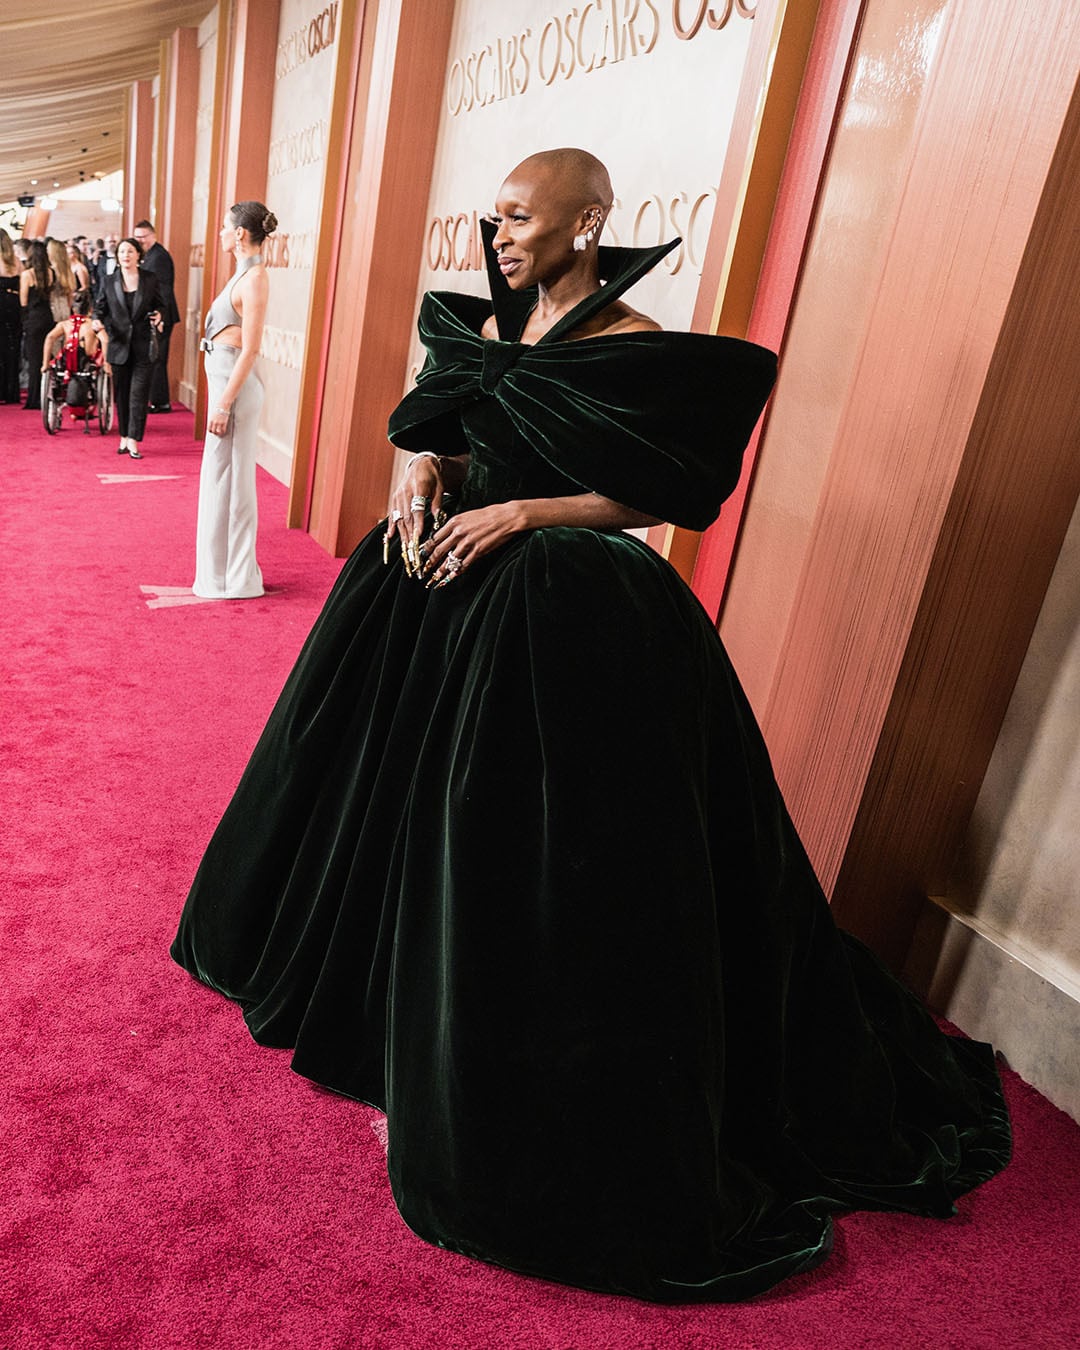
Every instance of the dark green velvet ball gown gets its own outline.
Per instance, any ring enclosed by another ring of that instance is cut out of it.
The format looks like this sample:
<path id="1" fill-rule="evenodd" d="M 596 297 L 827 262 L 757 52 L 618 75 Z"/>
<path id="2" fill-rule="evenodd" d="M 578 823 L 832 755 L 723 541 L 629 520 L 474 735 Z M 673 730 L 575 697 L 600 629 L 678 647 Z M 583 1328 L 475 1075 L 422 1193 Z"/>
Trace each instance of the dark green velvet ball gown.
<path id="1" fill-rule="evenodd" d="M 878 1208 L 947 1217 L 958 1196 L 1000 1170 L 1009 1155 L 1009 1125 L 989 1046 L 947 1037 L 862 946 L 838 930 L 786 812 L 757 725 L 708 615 L 664 560 L 626 533 L 551 527 L 517 537 L 440 589 L 427 590 L 382 556 L 382 526 L 355 549 L 313 629 L 200 867 L 171 954 L 197 978 L 237 1001 L 257 1042 L 294 1049 L 297 1072 L 387 1111 L 392 1192 L 405 1222 L 430 1242 L 531 1275 L 662 1302 L 746 1299 L 825 1258 L 834 1210 Z M 419 321 L 429 360 L 390 422 L 397 445 L 472 455 L 458 507 L 593 490 L 649 514 L 704 527 L 737 479 L 741 453 L 775 378 L 774 355 L 748 343 L 702 335 L 648 332 L 562 340 L 655 264 L 662 250 L 600 250 L 608 282 L 533 346 L 478 336 L 492 305 L 449 292 L 426 296 Z M 503 337 L 518 337 L 530 297 L 511 294 L 495 274 L 496 308 Z"/>

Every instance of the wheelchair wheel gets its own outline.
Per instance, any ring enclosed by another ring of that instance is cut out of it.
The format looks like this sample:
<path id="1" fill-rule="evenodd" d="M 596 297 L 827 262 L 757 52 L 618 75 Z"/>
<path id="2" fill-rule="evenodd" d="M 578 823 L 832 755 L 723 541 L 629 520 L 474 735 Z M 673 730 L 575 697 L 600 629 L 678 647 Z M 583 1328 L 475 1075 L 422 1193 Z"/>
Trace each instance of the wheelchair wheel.
<path id="1" fill-rule="evenodd" d="M 98 371 L 97 384 L 97 416 L 100 435 L 105 435 L 111 432 L 114 423 L 115 407 L 112 378 L 110 373 L 103 368 Z"/>
<path id="2" fill-rule="evenodd" d="M 43 426 L 50 435 L 56 434 L 61 424 L 63 405 L 58 395 L 55 373 L 50 367 L 42 373 L 40 395 Z"/>

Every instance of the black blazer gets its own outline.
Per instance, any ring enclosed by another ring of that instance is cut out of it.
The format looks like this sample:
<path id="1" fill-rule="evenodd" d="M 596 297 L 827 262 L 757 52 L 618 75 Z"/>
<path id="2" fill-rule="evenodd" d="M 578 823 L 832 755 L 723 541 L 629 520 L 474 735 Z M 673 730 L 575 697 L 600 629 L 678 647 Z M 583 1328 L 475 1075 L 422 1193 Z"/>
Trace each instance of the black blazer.
<path id="1" fill-rule="evenodd" d="M 111 364 L 126 364 L 134 355 L 134 360 L 148 360 L 151 334 L 149 314 L 155 310 L 161 310 L 162 299 L 157 279 L 153 274 L 140 270 L 139 285 L 131 314 L 128 309 L 123 290 L 120 267 L 106 279 L 94 308 L 94 317 L 103 322 L 109 337 L 107 358 Z"/>
<path id="2" fill-rule="evenodd" d="M 178 323 L 181 317 L 175 298 L 175 271 L 173 259 L 166 249 L 160 243 L 156 243 L 145 253 L 141 264 L 144 271 L 154 274 L 158 281 L 162 302 L 161 314 L 166 327 L 170 327 Z"/>

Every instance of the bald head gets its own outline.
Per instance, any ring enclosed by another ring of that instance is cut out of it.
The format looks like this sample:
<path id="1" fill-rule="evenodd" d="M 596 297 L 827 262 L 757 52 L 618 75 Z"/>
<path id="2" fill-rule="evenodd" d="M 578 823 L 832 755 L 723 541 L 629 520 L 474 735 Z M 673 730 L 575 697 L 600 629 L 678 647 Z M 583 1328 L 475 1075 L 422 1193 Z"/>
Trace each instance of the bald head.
<path id="1" fill-rule="evenodd" d="M 534 154 L 522 161 L 507 177 L 506 184 L 517 184 L 527 181 L 551 204 L 572 213 L 594 206 L 599 207 L 606 216 L 613 202 L 613 192 L 607 169 L 600 160 L 588 152 L 577 148 L 559 148 Z"/>

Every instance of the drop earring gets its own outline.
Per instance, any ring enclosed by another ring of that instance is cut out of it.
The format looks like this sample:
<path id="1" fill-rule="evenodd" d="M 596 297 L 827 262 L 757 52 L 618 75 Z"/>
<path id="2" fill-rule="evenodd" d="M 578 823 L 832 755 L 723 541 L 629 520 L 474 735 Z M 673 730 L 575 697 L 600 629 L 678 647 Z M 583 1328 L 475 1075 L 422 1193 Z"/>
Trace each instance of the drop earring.
<path id="1" fill-rule="evenodd" d="M 591 227 L 584 233 L 575 235 L 573 241 L 573 251 L 578 252 L 583 252 L 596 234 L 600 226 L 601 221 L 595 220 Z"/>

